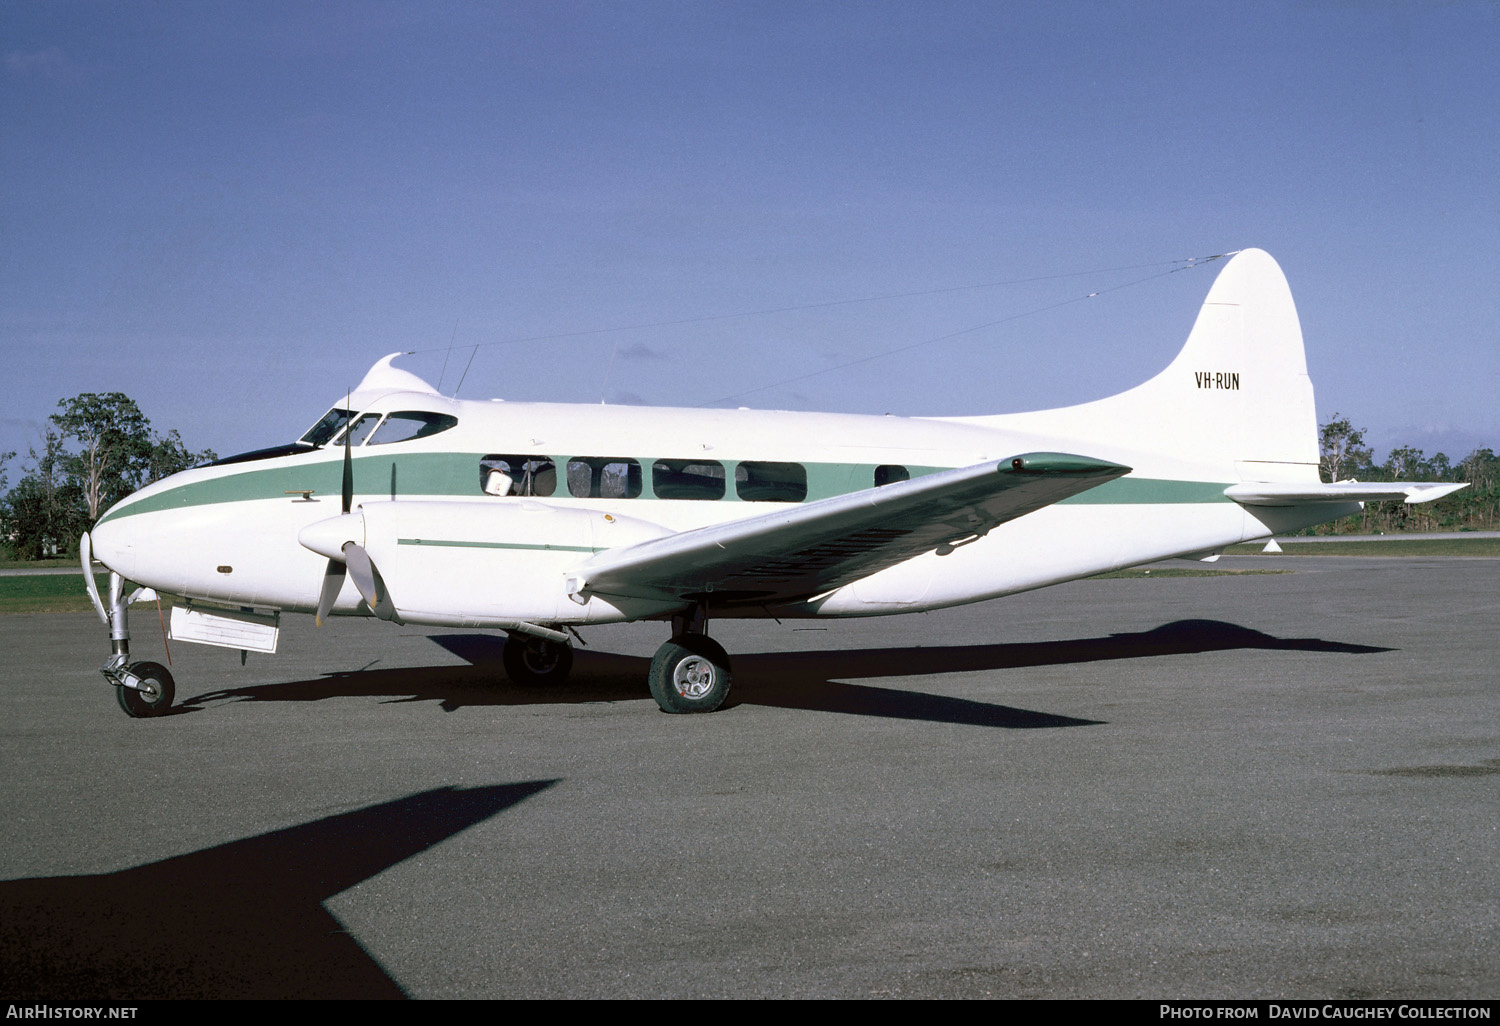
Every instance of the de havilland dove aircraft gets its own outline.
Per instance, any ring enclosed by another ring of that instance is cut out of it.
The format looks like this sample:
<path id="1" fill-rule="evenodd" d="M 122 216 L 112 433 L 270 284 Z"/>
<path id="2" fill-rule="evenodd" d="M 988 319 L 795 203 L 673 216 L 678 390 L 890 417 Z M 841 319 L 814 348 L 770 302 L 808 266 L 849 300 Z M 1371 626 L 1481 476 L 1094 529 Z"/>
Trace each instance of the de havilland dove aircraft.
<path id="1" fill-rule="evenodd" d="M 297 442 L 227 458 L 153 483 L 109 509 L 80 546 L 88 583 L 90 554 L 111 571 L 108 600 L 91 596 L 112 637 L 112 656 L 101 669 L 131 716 L 159 715 L 171 705 L 175 684 L 165 667 L 129 659 L 128 605 L 147 589 L 173 598 L 171 637 L 247 650 L 274 651 L 282 613 L 360 616 L 398 623 L 506 631 L 503 665 L 517 683 L 559 682 L 569 674 L 577 628 L 631 620 L 661 620 L 671 633 L 650 664 L 648 690 L 667 712 L 712 712 L 730 692 L 730 657 L 708 634 L 714 618 L 870 616 L 929 610 L 999 597 L 1170 557 L 1212 558 L 1226 547 L 1348 515 L 1369 499 L 1432 500 L 1463 485 L 1320 482 L 1316 413 L 1297 314 L 1281 268 L 1262 250 L 1244 250 L 1231 258 L 1215 281 L 1181 352 L 1160 375 L 1114 397 L 1060 409 L 994 416 L 906 417 L 477 401 L 450 399 L 385 357 Z"/>

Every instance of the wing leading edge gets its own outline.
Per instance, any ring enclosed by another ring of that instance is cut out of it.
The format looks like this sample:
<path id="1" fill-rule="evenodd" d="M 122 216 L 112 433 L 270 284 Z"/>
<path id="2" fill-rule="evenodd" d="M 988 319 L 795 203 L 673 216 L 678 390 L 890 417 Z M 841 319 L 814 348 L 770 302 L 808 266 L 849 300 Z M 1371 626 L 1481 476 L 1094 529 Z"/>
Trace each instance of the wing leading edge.
<path id="1" fill-rule="evenodd" d="M 1130 467 L 1071 454 L 1029 453 L 874 488 L 602 552 L 570 571 L 567 584 L 570 597 L 584 603 L 590 594 L 706 602 L 719 607 L 781 603 L 822 594 L 931 550 L 971 542 L 999 525 L 1129 473 Z"/>

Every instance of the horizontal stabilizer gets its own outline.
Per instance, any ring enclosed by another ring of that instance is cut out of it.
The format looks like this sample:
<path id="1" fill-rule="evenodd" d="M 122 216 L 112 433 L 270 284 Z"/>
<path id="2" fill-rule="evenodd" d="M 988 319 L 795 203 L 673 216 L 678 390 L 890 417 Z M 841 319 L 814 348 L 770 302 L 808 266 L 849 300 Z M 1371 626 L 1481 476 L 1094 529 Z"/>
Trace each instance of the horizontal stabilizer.
<path id="1" fill-rule="evenodd" d="M 1310 503 L 1338 503 L 1400 500 L 1408 504 L 1424 503 L 1438 499 L 1466 487 L 1466 483 L 1358 482 L 1340 482 L 1332 484 L 1286 484 L 1247 482 L 1226 488 L 1225 495 L 1236 502 L 1256 506 L 1289 506 Z"/>
<path id="2" fill-rule="evenodd" d="M 1060 453 L 1028 453 L 886 485 L 601 552 L 569 573 L 568 594 L 582 603 L 588 594 L 709 602 L 717 606 L 778 603 L 819 595 L 929 551 L 963 545 L 1004 523 L 1129 473 L 1131 468 L 1106 461 Z"/>

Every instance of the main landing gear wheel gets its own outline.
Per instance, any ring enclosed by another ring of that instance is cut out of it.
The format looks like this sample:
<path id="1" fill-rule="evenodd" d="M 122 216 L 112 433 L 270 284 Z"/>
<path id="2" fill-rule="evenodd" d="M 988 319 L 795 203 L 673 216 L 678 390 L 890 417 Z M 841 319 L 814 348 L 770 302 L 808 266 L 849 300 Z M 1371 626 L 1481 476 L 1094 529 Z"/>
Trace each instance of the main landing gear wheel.
<path id="1" fill-rule="evenodd" d="M 120 685 L 116 686 L 117 699 L 122 709 L 130 716 L 136 718 L 159 716 L 169 709 L 175 696 L 175 685 L 171 674 L 166 668 L 155 662 L 141 662 L 129 666 L 129 672 L 141 679 L 141 689 Z"/>
<path id="2" fill-rule="evenodd" d="M 540 686 L 561 684 L 569 677 L 573 663 L 574 653 L 570 645 L 533 636 L 516 634 L 508 637 L 502 649 L 502 661 L 507 675 L 513 683 L 524 686 Z"/>
<path id="3" fill-rule="evenodd" d="M 658 650 L 652 662 L 649 675 L 649 684 L 652 695 L 662 710 L 669 713 L 687 713 L 710 712 L 719 708 L 727 698 L 731 682 L 729 659 L 723 648 L 705 635 L 685 632 L 674 637 Z"/>

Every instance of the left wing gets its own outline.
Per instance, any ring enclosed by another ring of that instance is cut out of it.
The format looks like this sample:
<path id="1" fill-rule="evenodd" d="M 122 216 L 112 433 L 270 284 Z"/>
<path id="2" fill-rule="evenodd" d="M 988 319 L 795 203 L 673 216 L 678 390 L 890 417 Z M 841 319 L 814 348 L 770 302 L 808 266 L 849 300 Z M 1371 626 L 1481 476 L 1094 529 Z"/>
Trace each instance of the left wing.
<path id="1" fill-rule="evenodd" d="M 824 593 L 941 546 L 959 546 L 984 535 L 994 527 L 1131 472 L 1131 468 L 1096 459 L 1058 453 L 1030 453 L 896 483 L 601 552 L 569 572 L 567 587 L 575 601 L 586 602 L 589 594 L 708 601 L 720 606 L 780 603 Z"/>

